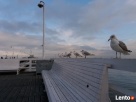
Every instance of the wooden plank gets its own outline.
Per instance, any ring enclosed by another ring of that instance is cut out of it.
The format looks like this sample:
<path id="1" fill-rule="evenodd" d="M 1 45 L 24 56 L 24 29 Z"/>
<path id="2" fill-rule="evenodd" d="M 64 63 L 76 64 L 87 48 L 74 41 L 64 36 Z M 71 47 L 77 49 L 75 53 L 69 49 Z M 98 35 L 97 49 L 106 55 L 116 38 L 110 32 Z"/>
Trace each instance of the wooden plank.
<path id="1" fill-rule="evenodd" d="M 77 102 L 77 100 L 71 92 L 61 83 L 55 79 L 54 80 L 55 84 L 56 82 L 57 87 L 59 87 L 59 88 L 64 95 L 67 99 L 69 102 Z"/>
<path id="2" fill-rule="evenodd" d="M 61 83 L 58 82 L 60 81 L 54 80 L 63 93 L 64 94 L 69 98 L 67 99 L 71 101 L 68 102 L 78 102 L 76 98 L 75 100 L 76 96 L 75 98 L 74 95 Z M 46 72 L 44 71 L 46 74 L 46 76 L 47 76 L 49 72 L 47 73 L 46 73 L 47 71 Z M 42 73 L 43 73 L 43 72 L 42 71 Z"/>
<path id="3" fill-rule="evenodd" d="M 90 76 L 94 77 L 95 79 L 96 77 L 96 80 L 101 78 L 102 74 L 102 71 L 101 71 L 98 73 L 97 73 L 90 71 L 91 69 L 90 67 L 90 70 L 86 70 L 85 66 L 84 69 L 77 68 L 74 66 L 66 66 L 68 67 L 64 67 L 63 70 L 66 69 L 67 70 L 68 69 L 75 72 L 76 73 L 84 74 Z"/>
<path id="4" fill-rule="evenodd" d="M 53 86 L 56 92 L 60 99 L 61 100 L 65 102 L 68 102 L 68 100 L 64 94 L 62 92 L 53 79 L 50 77 L 50 79 L 49 79 Z"/>
<path id="5" fill-rule="evenodd" d="M 42 73 L 44 81 L 44 85 L 45 83 L 47 87 L 46 88 L 47 93 L 49 101 L 52 102 L 61 102 L 61 101 L 56 92 L 55 91 L 55 90 L 48 77 L 45 73 L 45 76 L 42 71 Z"/>
<path id="6" fill-rule="evenodd" d="M 65 102 L 68 98 L 64 96 L 72 97 L 70 98 L 73 99 L 69 101 L 71 102 L 71 101 L 90 102 L 100 102 L 101 98 L 101 91 L 103 87 L 101 87 L 102 82 L 103 74 L 105 70 L 105 66 L 103 64 L 95 63 L 91 63 L 79 61 L 67 60 L 65 60 L 61 59 L 63 60 L 58 60 L 54 61 L 53 67 L 52 67 L 51 71 L 44 71 L 46 72 L 41 75 L 47 78 L 44 78 L 45 82 L 44 81 L 45 85 L 50 100 L 56 100 L 53 95 L 53 94 L 57 96 L 55 97 L 59 97 L 62 102 L 65 100 Z M 102 95 L 105 97 L 107 96 Z M 45 74 L 47 75 L 42 75 Z M 107 82 L 106 84 L 108 84 Z"/>
<path id="7" fill-rule="evenodd" d="M 77 69 L 76 71 L 74 67 L 72 71 L 72 68 L 68 67 L 67 68 L 65 67 L 64 66 L 63 71 L 65 69 L 67 70 L 63 72 L 71 72 L 68 74 L 72 74 L 72 72 L 74 76 L 75 74 L 75 77 L 80 76 L 81 76 L 81 77 L 83 80 L 81 81 L 84 81 L 84 79 L 86 80 L 85 78 L 88 78 L 88 75 L 87 76 L 85 72 L 84 75 L 81 70 L 79 73 Z M 89 81 L 94 81 L 99 82 L 99 80 L 98 79 L 93 77 L 94 78 L 91 78 L 89 75 L 89 78 L 90 78 L 93 79 Z M 87 71 L 86 71 L 87 73 L 89 72 Z M 95 86 L 97 86 L 96 84 Z M 75 72 L 76 73 L 74 73 L 74 72 Z M 86 76 L 87 77 L 85 77 L 85 76 Z"/>
<path id="8" fill-rule="evenodd" d="M 95 65 L 90 65 L 90 67 L 82 66 L 78 66 L 70 64 L 69 65 L 67 64 L 62 64 L 58 66 L 63 68 L 64 67 L 71 67 L 69 66 L 73 67 L 73 71 L 75 69 L 82 69 L 82 70 L 86 69 L 88 71 L 95 73 L 101 74 L 102 70 L 103 72 L 103 67 L 104 65 L 99 67 L 99 66 Z M 100 69 L 96 69 L 96 66 L 97 68 L 100 67 L 98 68 Z"/>
<path id="9" fill-rule="evenodd" d="M 74 70 L 69 70 L 68 68 L 65 69 L 69 71 L 65 71 L 62 73 L 66 72 L 70 74 L 75 76 L 73 77 L 77 77 L 76 78 L 87 83 L 93 84 L 95 87 L 99 87 L 99 83 L 98 82 L 96 83 L 92 83 L 93 80 L 89 79 L 87 75 L 87 77 L 80 74 L 80 73 L 72 71 Z M 57 73 L 60 73 L 61 76 L 61 71 Z M 65 77 L 64 75 L 63 77 Z M 55 70 L 55 72 L 56 72 L 56 71 Z M 72 74 L 72 73 L 73 73 L 74 74 Z"/>
<path id="10" fill-rule="evenodd" d="M 7 74 L 1 75 L 0 76 L 0 84 L 1 82 L 0 86 L 1 88 L 0 95 L 0 102 L 35 102 L 37 98 L 37 102 L 48 102 L 48 100 L 46 96 L 46 93 L 43 92 L 43 88 L 45 87 L 42 87 L 43 85 L 41 81 L 42 81 L 39 76 L 41 75 L 38 75 L 39 79 L 38 77 L 37 79 L 34 73 L 32 74 L 28 73 L 30 74 L 21 74 L 17 76 L 12 74 L 8 75 Z M 36 92 L 36 87 L 40 88 L 42 88 L 37 91 Z"/>
<path id="11" fill-rule="evenodd" d="M 2 102 L 6 99 L 8 98 L 8 94 L 13 90 L 9 85 L 6 89 L 2 88 L 3 89 L 0 93 L 1 93 L 0 96 L 0 102 Z M 9 102 L 9 101 L 8 100 L 8 102 Z"/>
<path id="12" fill-rule="evenodd" d="M 85 98 L 85 94 L 84 96 L 79 90 L 76 90 L 76 88 L 68 82 L 63 79 L 59 77 L 60 78 L 56 78 L 58 77 L 56 76 L 53 77 L 58 79 L 59 82 L 60 81 L 64 86 L 65 84 L 65 88 L 66 87 L 70 90 L 71 94 L 72 92 L 73 94 L 77 99 L 78 100 L 80 100 L 80 102 L 87 102 L 88 98 L 86 96 Z M 54 75 L 54 74 L 53 73 L 53 75 Z M 90 102 L 91 102 L 91 101 L 90 100 Z"/>
<path id="13" fill-rule="evenodd" d="M 21 102 L 22 101 L 25 94 L 25 92 L 27 88 L 26 85 L 25 87 L 21 87 L 20 92 L 18 95 L 18 99 L 17 97 L 16 102 Z"/>
<path id="14" fill-rule="evenodd" d="M 77 78 L 69 73 L 66 73 L 64 74 L 68 76 L 66 78 L 69 78 L 65 80 L 69 81 L 72 81 L 73 79 L 73 83 L 77 83 L 77 85 L 79 85 L 83 87 L 87 87 L 88 84 L 89 86 L 87 90 L 89 89 L 89 91 L 93 91 L 93 95 L 99 94 L 100 92 L 100 88 L 96 88 L 98 87 L 91 85 L 93 84 L 89 84 L 89 82 L 84 82 L 84 80 L 77 80 Z M 62 77 L 64 78 L 66 77 Z M 68 79 L 69 79 L 70 80 L 68 80 Z"/>
<path id="15" fill-rule="evenodd" d="M 63 87 L 64 89 L 65 87 L 65 91 L 72 95 L 74 99 L 76 102 L 81 102 L 79 101 L 83 102 L 87 102 L 81 97 L 79 97 L 79 95 L 77 91 L 78 90 L 73 90 L 73 87 L 68 87 L 64 82 L 63 83 L 61 79 L 56 76 L 53 78 L 58 81 Z"/>
<path id="16" fill-rule="evenodd" d="M 91 67 L 95 69 L 102 70 L 101 68 L 103 67 L 97 67 L 99 66 L 103 66 L 101 63 L 100 65 L 96 63 L 79 63 L 81 62 L 74 63 L 70 63 L 66 62 L 60 63 L 61 62 L 57 63 L 60 65 L 64 65 L 63 64 L 67 66 L 71 65 L 75 66 L 82 67 L 90 68 Z"/>
<path id="17" fill-rule="evenodd" d="M 16 90 L 12 91 L 12 96 L 11 94 L 12 98 L 11 96 L 12 101 L 10 100 L 9 102 L 16 102 L 18 95 L 20 91 L 20 87 L 15 87 L 15 89 Z"/>
<path id="18" fill-rule="evenodd" d="M 91 84 L 90 85 L 88 81 L 87 83 L 82 80 L 77 80 L 76 76 L 72 76 L 70 73 L 66 74 L 68 73 L 63 73 L 68 77 L 63 77 L 63 79 L 67 80 L 69 82 L 73 81 L 71 82 L 76 84 L 76 86 L 84 87 L 83 88 L 88 89 L 86 91 L 90 90 L 89 91 L 89 92 L 93 92 L 92 95 L 93 93 L 94 97 L 98 95 L 100 92 L 100 88 L 97 88 L 93 86 Z M 88 85 L 90 86 L 87 88 L 86 87 Z"/>

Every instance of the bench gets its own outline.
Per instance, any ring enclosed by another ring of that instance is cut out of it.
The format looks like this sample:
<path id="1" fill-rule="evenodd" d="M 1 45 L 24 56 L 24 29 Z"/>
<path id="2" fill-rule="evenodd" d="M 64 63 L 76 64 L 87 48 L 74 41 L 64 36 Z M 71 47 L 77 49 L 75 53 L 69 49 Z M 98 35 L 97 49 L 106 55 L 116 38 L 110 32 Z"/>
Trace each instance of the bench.
<path id="1" fill-rule="evenodd" d="M 36 74 L 41 74 L 42 70 L 50 70 L 52 68 L 53 60 L 37 60 L 36 63 Z"/>
<path id="2" fill-rule="evenodd" d="M 108 70 L 106 66 L 102 64 L 96 63 L 83 62 L 79 60 L 61 59 L 55 59 L 51 70 L 44 70 L 42 71 L 42 75 L 44 83 L 48 98 L 49 102 L 109 102 L 108 83 Z"/>

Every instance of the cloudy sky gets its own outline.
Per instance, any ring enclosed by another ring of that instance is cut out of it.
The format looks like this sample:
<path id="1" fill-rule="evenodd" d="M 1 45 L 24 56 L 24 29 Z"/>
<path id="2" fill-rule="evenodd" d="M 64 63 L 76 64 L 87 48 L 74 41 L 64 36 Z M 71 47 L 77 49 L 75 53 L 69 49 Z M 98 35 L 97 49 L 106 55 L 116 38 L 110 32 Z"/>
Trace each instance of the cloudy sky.
<path id="1" fill-rule="evenodd" d="M 108 42 L 110 35 L 115 34 L 119 40 L 125 42 L 129 49 L 133 51 L 130 56 L 122 56 L 125 58 L 136 58 L 136 4 L 136 0 L 43 0 L 45 3 L 45 58 L 57 57 L 57 54 L 60 53 L 69 52 L 74 50 L 79 52 L 83 49 L 96 55 L 95 57 L 106 58 L 111 58 L 115 57 L 115 52 L 111 50 L 110 46 L 110 42 Z M 27 55 L 31 53 L 41 58 L 42 54 L 42 9 L 38 8 L 37 4 L 41 1 L 39 0 L 0 0 L 0 55 L 3 56 L 7 55 L 12 57 L 14 49 L 14 55 L 25 56 L 29 56 Z"/>

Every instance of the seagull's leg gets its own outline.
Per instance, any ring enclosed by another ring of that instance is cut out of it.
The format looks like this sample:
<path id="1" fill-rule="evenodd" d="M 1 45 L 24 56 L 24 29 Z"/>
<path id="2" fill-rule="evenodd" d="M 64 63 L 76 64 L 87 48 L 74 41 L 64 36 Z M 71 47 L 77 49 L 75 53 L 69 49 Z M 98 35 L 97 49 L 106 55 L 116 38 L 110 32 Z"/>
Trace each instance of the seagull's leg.
<path id="1" fill-rule="evenodd" d="M 117 51 L 116 53 L 116 59 L 117 57 Z"/>
<path id="2" fill-rule="evenodd" d="M 121 58 L 121 51 L 120 53 L 120 60 Z"/>
<path id="3" fill-rule="evenodd" d="M 86 59 L 86 54 L 85 57 Z"/>

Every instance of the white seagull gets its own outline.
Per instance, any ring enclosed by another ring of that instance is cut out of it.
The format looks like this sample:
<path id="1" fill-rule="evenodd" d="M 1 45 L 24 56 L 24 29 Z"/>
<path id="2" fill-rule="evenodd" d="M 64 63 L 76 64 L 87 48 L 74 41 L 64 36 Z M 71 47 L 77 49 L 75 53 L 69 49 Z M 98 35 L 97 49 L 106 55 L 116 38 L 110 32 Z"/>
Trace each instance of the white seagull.
<path id="1" fill-rule="evenodd" d="M 73 53 L 77 59 L 77 57 L 82 57 L 80 54 L 75 51 L 73 51 Z"/>
<path id="2" fill-rule="evenodd" d="M 86 59 L 86 56 L 94 56 L 94 54 L 92 54 L 86 51 L 83 50 L 81 51 L 82 53 L 85 57 Z"/>
<path id="3" fill-rule="evenodd" d="M 61 55 L 62 59 L 64 56 L 63 52 Z"/>
<path id="4" fill-rule="evenodd" d="M 111 35 L 108 41 L 111 40 L 110 45 L 113 50 L 116 51 L 116 59 L 117 57 L 117 52 L 120 52 L 120 59 L 121 57 L 121 53 L 123 53 L 125 55 L 130 55 L 130 53 L 128 53 L 133 51 L 127 49 L 127 47 L 124 42 L 118 40 L 115 35 Z"/>
<path id="5" fill-rule="evenodd" d="M 64 55 L 63 53 L 63 57 L 67 57 L 67 53 L 66 51 Z"/>
<path id="6" fill-rule="evenodd" d="M 61 56 L 58 52 L 58 57 L 61 58 Z"/>
<path id="7" fill-rule="evenodd" d="M 66 57 L 71 58 L 71 56 L 72 52 L 71 52 L 67 54 Z"/>

